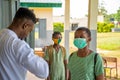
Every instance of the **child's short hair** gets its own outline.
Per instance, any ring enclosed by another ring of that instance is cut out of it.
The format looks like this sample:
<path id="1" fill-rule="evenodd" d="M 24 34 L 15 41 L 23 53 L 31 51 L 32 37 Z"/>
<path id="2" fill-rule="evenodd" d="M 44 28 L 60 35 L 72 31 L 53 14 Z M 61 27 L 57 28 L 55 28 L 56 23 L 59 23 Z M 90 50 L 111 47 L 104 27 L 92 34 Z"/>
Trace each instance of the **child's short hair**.
<path id="1" fill-rule="evenodd" d="M 52 37 L 56 36 L 57 35 L 62 35 L 59 31 L 55 31 L 52 35 Z"/>
<path id="2" fill-rule="evenodd" d="M 80 27 L 75 31 L 77 31 L 81 30 L 86 32 L 87 33 L 89 37 L 91 37 L 91 33 L 89 29 L 86 27 Z"/>

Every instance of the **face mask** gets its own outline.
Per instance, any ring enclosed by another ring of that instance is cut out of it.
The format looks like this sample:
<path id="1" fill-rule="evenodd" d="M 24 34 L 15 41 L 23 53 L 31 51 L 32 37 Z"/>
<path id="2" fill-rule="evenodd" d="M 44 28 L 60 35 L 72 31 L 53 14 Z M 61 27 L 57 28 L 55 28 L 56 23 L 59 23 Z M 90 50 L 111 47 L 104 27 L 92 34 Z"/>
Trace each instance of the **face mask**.
<path id="1" fill-rule="evenodd" d="M 53 37 L 54 44 L 59 44 L 61 41 L 61 39 L 54 39 Z"/>
<path id="2" fill-rule="evenodd" d="M 73 43 L 77 48 L 82 49 L 87 46 L 87 43 L 85 38 L 75 38 Z"/>

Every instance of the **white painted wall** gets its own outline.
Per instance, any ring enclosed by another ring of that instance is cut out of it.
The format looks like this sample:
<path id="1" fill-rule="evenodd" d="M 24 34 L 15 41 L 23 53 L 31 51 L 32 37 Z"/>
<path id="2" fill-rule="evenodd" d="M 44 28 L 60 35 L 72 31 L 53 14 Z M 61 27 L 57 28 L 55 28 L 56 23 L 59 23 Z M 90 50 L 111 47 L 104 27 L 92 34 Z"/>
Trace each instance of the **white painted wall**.
<path id="1" fill-rule="evenodd" d="M 47 20 L 47 28 L 45 29 L 49 30 L 53 30 L 53 13 L 52 15 L 53 9 L 51 8 L 31 8 L 29 9 L 33 9 L 35 14 L 36 14 L 36 17 L 42 19 L 46 18 Z"/>
<path id="2" fill-rule="evenodd" d="M 53 9 L 51 8 L 29 8 L 35 11 L 34 12 L 37 18 L 42 19 L 46 19 L 46 38 L 40 38 L 35 40 L 35 47 L 39 47 L 44 48 L 42 47 L 47 46 L 53 43 L 52 39 L 53 27 Z"/>
<path id="3" fill-rule="evenodd" d="M 102 15 L 98 15 L 97 17 L 97 21 L 100 22 L 104 22 L 104 16 Z"/>

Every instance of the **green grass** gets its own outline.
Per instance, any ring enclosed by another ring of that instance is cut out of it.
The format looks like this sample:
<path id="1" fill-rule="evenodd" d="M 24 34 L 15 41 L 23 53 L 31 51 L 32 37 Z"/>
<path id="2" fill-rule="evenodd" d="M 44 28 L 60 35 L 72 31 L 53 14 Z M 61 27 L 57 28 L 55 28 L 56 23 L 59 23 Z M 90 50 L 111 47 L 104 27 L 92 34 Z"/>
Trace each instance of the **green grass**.
<path id="1" fill-rule="evenodd" d="M 115 57 L 120 58 L 120 50 L 113 50 L 111 51 L 99 53 L 103 56 L 112 57 Z"/>
<path id="2" fill-rule="evenodd" d="M 111 33 L 97 33 L 97 48 L 99 48 L 105 50 L 120 50 L 120 33 L 115 33 L 109 32 Z"/>

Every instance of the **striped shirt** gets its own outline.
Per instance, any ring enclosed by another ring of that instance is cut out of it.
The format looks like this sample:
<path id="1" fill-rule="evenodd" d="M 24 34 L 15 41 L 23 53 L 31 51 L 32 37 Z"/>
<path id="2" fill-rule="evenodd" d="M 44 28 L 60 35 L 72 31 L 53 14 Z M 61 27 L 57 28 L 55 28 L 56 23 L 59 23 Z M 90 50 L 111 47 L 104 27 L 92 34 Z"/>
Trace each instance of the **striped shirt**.
<path id="1" fill-rule="evenodd" d="M 85 57 L 79 57 L 77 56 L 77 52 L 74 52 L 70 58 L 69 60 L 68 67 L 69 71 L 70 69 L 71 76 L 71 80 L 95 80 L 94 77 L 95 77 L 94 74 L 94 59 L 95 53 L 94 52 L 89 55 Z M 98 53 L 95 67 L 95 75 L 97 76 L 104 73 L 102 59 L 100 55 Z"/>

